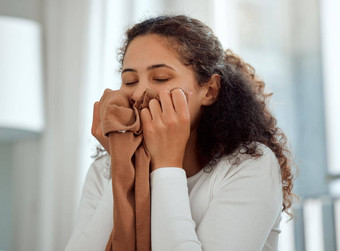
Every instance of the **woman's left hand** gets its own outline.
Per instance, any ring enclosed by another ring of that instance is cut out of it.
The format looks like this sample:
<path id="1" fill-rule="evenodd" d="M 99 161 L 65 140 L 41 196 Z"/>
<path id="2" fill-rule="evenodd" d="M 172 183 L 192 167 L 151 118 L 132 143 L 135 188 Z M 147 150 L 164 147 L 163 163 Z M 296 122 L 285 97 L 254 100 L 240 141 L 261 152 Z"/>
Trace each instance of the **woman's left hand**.
<path id="1" fill-rule="evenodd" d="M 94 103 L 93 114 L 93 118 L 91 130 L 92 135 L 93 135 L 104 148 L 109 155 L 110 153 L 109 138 L 103 135 L 103 133 L 101 128 L 100 111 L 100 107 L 101 103 L 102 102 L 98 101 Z"/>
<path id="2" fill-rule="evenodd" d="M 144 143 L 151 156 L 151 167 L 152 171 L 161 167 L 182 167 L 186 146 L 190 133 L 190 115 L 185 94 L 181 89 L 174 89 L 171 93 L 168 91 L 159 91 L 160 102 L 156 99 L 152 99 L 149 103 L 149 108 L 142 109 L 141 113 L 141 117 L 143 128 Z"/>

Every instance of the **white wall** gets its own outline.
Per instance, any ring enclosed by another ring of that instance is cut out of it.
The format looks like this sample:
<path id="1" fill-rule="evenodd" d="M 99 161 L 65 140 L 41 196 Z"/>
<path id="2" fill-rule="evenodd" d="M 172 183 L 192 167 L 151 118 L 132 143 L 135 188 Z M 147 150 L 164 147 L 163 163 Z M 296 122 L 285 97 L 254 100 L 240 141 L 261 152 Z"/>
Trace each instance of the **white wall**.
<path id="1" fill-rule="evenodd" d="M 39 138 L 32 138 L 24 141 L 10 142 L 0 142 L 0 237 L 0 250 L 35 250 L 35 244 L 38 237 L 35 230 L 36 226 L 36 221 L 38 216 L 37 205 L 38 194 L 39 190 L 37 186 L 38 175 L 37 168 L 38 168 Z M 29 19 L 42 23 L 42 11 L 43 5 L 42 0 L 0 0 L 0 15 L 17 17 Z M 19 238 L 14 240 L 14 235 Z"/>

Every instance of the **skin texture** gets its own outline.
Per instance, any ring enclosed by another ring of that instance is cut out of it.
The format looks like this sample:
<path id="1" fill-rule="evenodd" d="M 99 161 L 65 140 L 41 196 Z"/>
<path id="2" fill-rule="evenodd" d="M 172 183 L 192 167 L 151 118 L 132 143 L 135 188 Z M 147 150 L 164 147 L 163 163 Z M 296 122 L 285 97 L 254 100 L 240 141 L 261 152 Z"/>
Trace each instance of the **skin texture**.
<path id="1" fill-rule="evenodd" d="M 149 107 L 141 110 L 141 117 L 143 126 L 144 142 L 151 156 L 151 166 L 152 170 L 162 167 L 173 166 L 186 169 L 188 178 L 201 170 L 203 163 L 199 163 L 197 156 L 196 145 L 196 128 L 201 112 L 202 106 L 212 104 L 215 100 L 218 94 L 219 86 L 219 75 L 214 75 L 206 85 L 200 86 L 196 79 L 192 68 L 181 63 L 176 54 L 169 46 L 165 38 L 155 35 L 143 35 L 135 38 L 130 44 L 126 52 L 122 67 L 122 84 L 120 90 L 133 100 L 137 100 L 148 87 L 158 92 L 160 97 L 160 103 L 156 99 L 150 100 Z M 92 129 L 92 133 L 103 146 L 108 151 L 108 142 L 102 135 L 100 127 L 99 112 L 100 102 L 96 102 L 94 106 L 94 112 Z M 181 89 L 176 89 L 170 92 L 175 87 L 186 89 L 189 93 L 188 101 Z"/>

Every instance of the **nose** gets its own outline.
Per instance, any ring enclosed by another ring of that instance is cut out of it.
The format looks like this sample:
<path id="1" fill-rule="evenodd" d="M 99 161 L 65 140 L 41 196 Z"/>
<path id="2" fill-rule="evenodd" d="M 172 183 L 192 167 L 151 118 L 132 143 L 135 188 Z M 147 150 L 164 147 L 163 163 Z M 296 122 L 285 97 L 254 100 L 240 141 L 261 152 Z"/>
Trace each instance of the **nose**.
<path id="1" fill-rule="evenodd" d="M 139 81 L 136 85 L 136 86 L 133 91 L 131 98 L 132 101 L 134 102 L 140 98 L 144 92 L 148 87 L 147 84 L 141 81 Z"/>

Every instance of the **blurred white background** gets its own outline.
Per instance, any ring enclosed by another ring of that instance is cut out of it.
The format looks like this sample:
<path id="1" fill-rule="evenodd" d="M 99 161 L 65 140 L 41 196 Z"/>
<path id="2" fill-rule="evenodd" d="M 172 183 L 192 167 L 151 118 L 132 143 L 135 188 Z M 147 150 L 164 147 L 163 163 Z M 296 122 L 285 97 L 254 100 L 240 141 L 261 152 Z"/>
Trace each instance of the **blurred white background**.
<path id="1" fill-rule="evenodd" d="M 327 251 L 340 250 L 340 143 L 340 76 L 339 72 L 340 54 L 340 1 L 333 0 L 152 0 L 0 0 L 0 15 L 31 22 L 39 29 L 42 97 L 43 125 L 38 131 L 22 129 L 8 130 L 0 122 L 0 206 L 0 250 L 63 250 L 74 226 L 81 191 L 86 173 L 91 163 L 97 142 L 90 134 L 93 103 L 99 99 L 105 88 L 118 89 L 120 84 L 118 71 L 117 50 L 121 45 L 126 27 L 145 18 L 161 14 L 186 14 L 201 20 L 213 28 L 225 48 L 231 48 L 254 67 L 266 83 L 268 92 L 274 91 L 270 104 L 279 124 L 287 134 L 300 171 L 294 190 L 302 200 L 294 206 L 295 219 L 287 224 L 283 219 L 279 247 L 280 251 L 300 251 L 304 250 Z M 14 108 L 2 104 L 0 116 Z M 29 94 L 18 89 L 17 95 L 24 97 Z M 25 84 L 30 89 L 34 84 L 28 80 Z M 4 40 L 7 34 L 0 34 L 0 40 Z M 20 44 L 24 45 L 28 42 L 23 39 Z"/>

